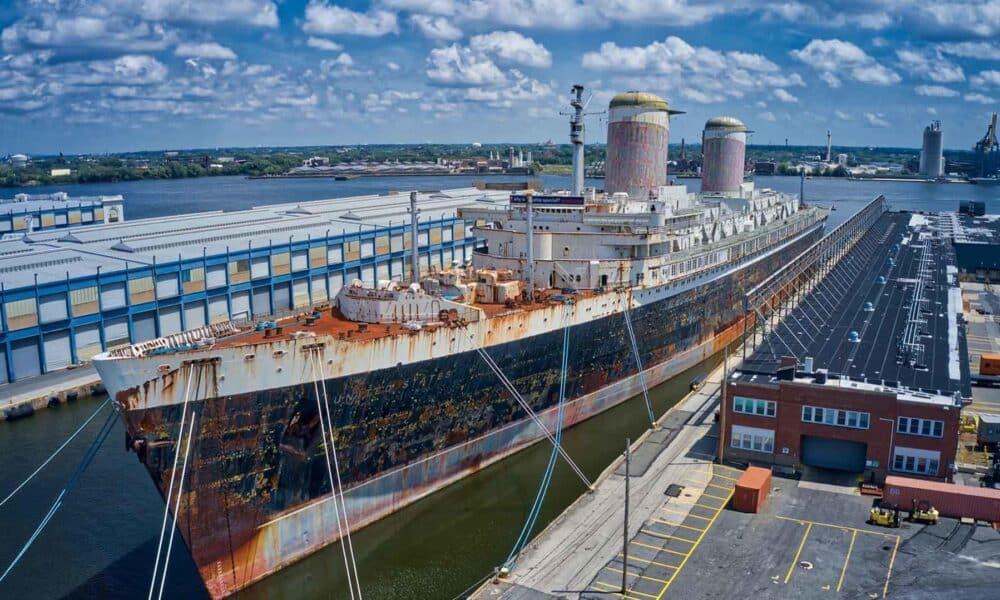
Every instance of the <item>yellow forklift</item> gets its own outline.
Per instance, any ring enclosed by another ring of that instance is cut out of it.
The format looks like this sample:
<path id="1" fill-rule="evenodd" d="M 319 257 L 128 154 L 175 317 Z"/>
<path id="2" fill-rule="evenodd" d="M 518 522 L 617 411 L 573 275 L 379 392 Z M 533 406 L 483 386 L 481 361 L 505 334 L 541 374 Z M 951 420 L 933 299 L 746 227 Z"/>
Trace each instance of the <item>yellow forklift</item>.
<path id="1" fill-rule="evenodd" d="M 898 528 L 900 525 L 900 512 L 898 507 L 890 504 L 883 503 L 880 499 L 876 499 L 873 503 L 867 522 L 869 524 L 893 528 Z"/>
<path id="2" fill-rule="evenodd" d="M 932 525 L 937 524 L 939 520 L 939 513 L 937 509 L 931 505 L 929 501 L 925 500 L 918 501 L 914 499 L 909 515 L 908 520 L 912 522 L 921 522 Z"/>

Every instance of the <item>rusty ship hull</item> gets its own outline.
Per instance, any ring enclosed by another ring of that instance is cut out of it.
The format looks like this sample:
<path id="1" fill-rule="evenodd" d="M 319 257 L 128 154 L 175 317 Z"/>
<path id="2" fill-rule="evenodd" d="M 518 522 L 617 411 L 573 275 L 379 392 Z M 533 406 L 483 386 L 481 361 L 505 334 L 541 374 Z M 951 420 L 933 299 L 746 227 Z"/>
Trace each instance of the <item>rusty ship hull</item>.
<path id="1" fill-rule="evenodd" d="M 820 237 L 825 216 L 802 220 L 783 242 L 738 265 L 670 289 L 622 290 L 580 300 L 570 308 L 559 304 L 525 313 L 492 316 L 484 323 L 396 337 L 326 342 L 244 340 L 242 344 L 171 356 L 95 361 L 125 420 L 129 442 L 165 499 L 172 475 L 182 413 L 195 422 L 177 524 L 212 598 L 223 598 L 340 538 L 322 439 L 317 391 L 326 388 L 351 529 L 362 527 L 539 440 L 542 435 L 475 350 L 485 348 L 550 429 L 555 426 L 564 325 L 571 328 L 565 426 L 580 422 L 642 392 L 621 309 L 629 306 L 648 386 L 658 384 L 721 350 L 743 331 L 742 295 Z M 341 376 L 329 375 L 351 363 L 357 372 Z M 268 385 L 289 380 L 292 385 Z"/>

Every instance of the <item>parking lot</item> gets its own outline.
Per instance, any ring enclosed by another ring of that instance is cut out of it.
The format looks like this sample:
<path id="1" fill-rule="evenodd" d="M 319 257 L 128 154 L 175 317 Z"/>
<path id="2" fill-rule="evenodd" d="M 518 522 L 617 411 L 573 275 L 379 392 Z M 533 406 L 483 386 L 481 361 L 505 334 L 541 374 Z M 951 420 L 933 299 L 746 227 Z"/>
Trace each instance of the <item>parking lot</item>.
<path id="1" fill-rule="evenodd" d="M 706 464 L 703 470 L 677 483 L 681 486 L 705 490 L 699 494 L 681 492 L 663 504 L 657 513 L 643 524 L 629 542 L 627 557 L 622 553 L 601 569 L 588 587 L 588 592 L 582 594 L 581 598 L 606 598 L 608 594 L 638 600 L 663 598 L 680 572 L 681 573 L 724 511 L 732 496 L 735 483 L 742 471 L 722 465 Z M 628 592 L 621 594 L 623 581 Z"/>
<path id="2" fill-rule="evenodd" d="M 801 484 L 798 480 L 773 478 L 771 494 L 760 515 L 738 513 L 727 506 L 739 471 L 715 466 L 701 496 L 671 498 L 652 521 L 647 521 L 629 542 L 628 568 L 625 577 L 626 592 L 622 593 L 622 554 L 600 571 L 581 598 L 617 597 L 638 600 L 660 600 L 668 598 L 818 598 L 834 596 L 853 598 L 936 598 L 952 589 L 987 591 L 993 589 L 999 579 L 1000 533 L 986 526 L 961 525 L 951 518 L 932 526 L 904 522 L 900 528 L 885 528 L 865 523 L 873 499 L 858 495 L 851 486 Z"/>

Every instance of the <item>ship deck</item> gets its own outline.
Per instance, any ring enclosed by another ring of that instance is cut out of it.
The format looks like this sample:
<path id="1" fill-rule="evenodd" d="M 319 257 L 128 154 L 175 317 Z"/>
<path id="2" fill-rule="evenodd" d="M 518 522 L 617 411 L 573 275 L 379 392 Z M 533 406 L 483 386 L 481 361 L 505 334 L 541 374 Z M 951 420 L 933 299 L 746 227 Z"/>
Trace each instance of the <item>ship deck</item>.
<path id="1" fill-rule="evenodd" d="M 219 348 L 248 346 L 266 342 L 285 341 L 292 339 L 301 332 L 313 333 L 317 336 L 332 336 L 339 339 L 359 342 L 414 333 L 399 323 L 363 323 L 350 320 L 335 306 L 315 306 L 316 312 L 309 310 L 276 320 L 277 328 L 263 331 L 250 330 L 237 333 L 218 340 L 214 347 Z M 565 299 L 579 299 L 598 295 L 592 290 L 577 290 L 569 295 L 558 289 L 547 289 L 538 293 L 542 300 L 530 303 L 520 302 L 515 305 L 474 303 L 469 305 L 480 310 L 486 319 L 496 318 L 510 314 L 529 312 L 561 303 Z M 433 323 L 423 323 L 424 328 L 448 326 L 446 322 Z M 315 314 L 319 315 L 318 319 L 309 318 Z"/>

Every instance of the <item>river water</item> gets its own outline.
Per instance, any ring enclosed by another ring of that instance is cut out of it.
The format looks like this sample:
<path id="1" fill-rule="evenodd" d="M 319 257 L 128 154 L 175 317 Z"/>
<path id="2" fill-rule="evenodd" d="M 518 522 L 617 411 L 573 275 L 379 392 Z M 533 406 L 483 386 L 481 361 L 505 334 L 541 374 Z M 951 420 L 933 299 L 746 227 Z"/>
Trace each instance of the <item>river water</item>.
<path id="1" fill-rule="evenodd" d="M 488 573 L 506 557 L 525 519 L 549 454 L 549 445 L 539 444 L 481 471 L 354 534 L 354 544 L 364 595 L 368 600 L 453 598 Z M 119 424 L 44 533 L 0 587 L 2 598 L 139 598 L 147 595 L 164 505 L 135 456 L 123 449 L 124 432 Z M 0 190 L 1 196 L 63 190 L 73 195 L 124 194 L 128 219 L 210 210 L 231 210 L 266 204 L 412 189 L 439 189 L 469 185 L 474 177 L 375 178 L 341 182 L 330 180 L 248 180 L 231 176 L 205 179 L 154 181 Z M 831 178 L 806 181 L 805 200 L 834 208 L 828 228 L 832 228 L 878 194 L 885 194 L 894 208 L 937 211 L 957 209 L 960 200 L 986 200 L 988 213 L 1000 213 L 1000 190 L 975 185 L 845 181 Z M 4 496 L 50 454 L 103 400 L 86 399 L 13 423 L 0 423 L 0 498 Z M 20 494 L 0 509 L 0 571 L 7 567 L 69 477 L 80 457 L 93 439 L 105 412 Z M 595 477 L 620 453 L 626 437 L 638 438 L 647 423 L 641 398 L 635 398 L 566 432 L 563 439 L 568 451 L 591 479 Z M 333 545 L 242 592 L 239 599 L 347 598 L 339 545 Z M 164 598 L 203 598 L 207 595 L 178 535 L 171 558 Z M 535 531 L 539 531 L 584 491 L 567 466 L 559 463 Z M 706 363 L 651 391 L 654 408 L 659 415 L 685 395 L 689 380 L 712 367 Z M 798 193 L 798 178 L 760 177 L 757 186 Z M 568 177 L 546 177 L 546 186 L 566 187 Z M 685 181 L 693 189 L 698 181 Z"/>

